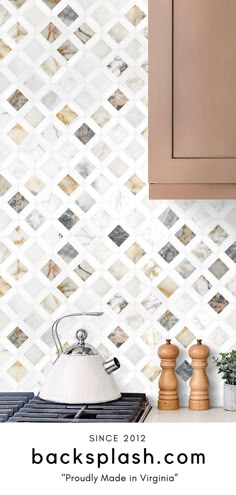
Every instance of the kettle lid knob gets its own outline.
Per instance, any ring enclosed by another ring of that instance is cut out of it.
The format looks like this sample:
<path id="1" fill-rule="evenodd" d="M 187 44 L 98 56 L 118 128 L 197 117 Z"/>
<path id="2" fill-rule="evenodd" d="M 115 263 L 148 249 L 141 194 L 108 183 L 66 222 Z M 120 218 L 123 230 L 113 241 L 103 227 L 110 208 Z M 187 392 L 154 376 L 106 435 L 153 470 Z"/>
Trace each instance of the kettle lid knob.
<path id="1" fill-rule="evenodd" d="M 87 340 L 88 335 L 87 331 L 84 329 L 78 329 L 76 333 L 76 337 L 79 343 L 79 345 L 82 345 L 82 347 L 85 343 L 86 338 Z"/>

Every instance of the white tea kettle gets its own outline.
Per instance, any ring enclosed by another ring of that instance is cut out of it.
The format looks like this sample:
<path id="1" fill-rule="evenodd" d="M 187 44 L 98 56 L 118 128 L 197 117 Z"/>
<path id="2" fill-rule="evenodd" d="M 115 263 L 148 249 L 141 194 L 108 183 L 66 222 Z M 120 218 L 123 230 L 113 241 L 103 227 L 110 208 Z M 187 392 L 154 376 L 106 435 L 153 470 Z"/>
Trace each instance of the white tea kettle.
<path id="1" fill-rule="evenodd" d="M 116 383 L 111 373 L 120 367 L 118 359 L 114 358 L 106 362 L 96 349 L 89 344 L 85 343 L 88 334 L 86 330 L 80 328 L 76 333 L 78 342 L 63 350 L 61 342 L 58 333 L 58 325 L 60 321 L 67 317 L 80 316 L 100 316 L 104 313 L 94 312 L 76 313 L 64 316 L 55 321 L 52 327 L 52 334 L 57 349 L 58 357 L 51 370 L 39 394 L 39 398 L 49 401 L 70 404 L 83 404 L 109 402 L 120 398 L 121 396 Z"/>

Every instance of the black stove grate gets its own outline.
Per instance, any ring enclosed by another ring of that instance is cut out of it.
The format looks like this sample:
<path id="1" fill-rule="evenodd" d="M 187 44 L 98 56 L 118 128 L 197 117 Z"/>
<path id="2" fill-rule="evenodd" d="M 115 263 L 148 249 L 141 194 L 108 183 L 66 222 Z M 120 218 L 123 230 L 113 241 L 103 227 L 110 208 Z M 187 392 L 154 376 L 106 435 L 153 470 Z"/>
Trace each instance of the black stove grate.
<path id="1" fill-rule="evenodd" d="M 95 423 L 99 422 L 104 423 L 143 422 L 151 408 L 145 394 L 123 393 L 120 399 L 110 402 L 97 404 L 71 405 L 45 401 L 36 396 L 32 393 L 0 393 L 0 422 L 20 422 L 55 423 Z"/>

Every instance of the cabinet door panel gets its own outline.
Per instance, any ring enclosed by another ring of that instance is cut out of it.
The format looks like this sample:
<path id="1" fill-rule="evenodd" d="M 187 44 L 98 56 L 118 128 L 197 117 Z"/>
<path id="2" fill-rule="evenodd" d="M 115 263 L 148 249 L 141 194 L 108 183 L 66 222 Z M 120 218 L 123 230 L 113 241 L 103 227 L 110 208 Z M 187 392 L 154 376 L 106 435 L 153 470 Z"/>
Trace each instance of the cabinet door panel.
<path id="1" fill-rule="evenodd" d="M 208 198 L 236 198 L 236 23 L 236 0 L 149 0 L 149 169 L 150 197 L 171 198 L 191 197 Z"/>
<path id="2" fill-rule="evenodd" d="M 235 43 L 236 9 L 236 0 L 175 0 L 173 11 L 173 82 L 174 148 L 173 157 L 200 158 L 208 157 L 227 158 L 236 157 L 236 47 Z"/>

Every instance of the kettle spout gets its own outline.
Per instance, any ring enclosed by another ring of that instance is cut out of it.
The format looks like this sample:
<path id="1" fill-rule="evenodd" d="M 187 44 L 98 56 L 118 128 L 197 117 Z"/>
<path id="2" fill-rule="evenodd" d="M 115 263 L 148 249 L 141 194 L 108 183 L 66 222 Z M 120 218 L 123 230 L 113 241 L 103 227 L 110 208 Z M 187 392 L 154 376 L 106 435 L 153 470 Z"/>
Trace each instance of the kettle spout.
<path id="1" fill-rule="evenodd" d="M 109 375 L 115 371 L 120 368 L 120 363 L 118 359 L 116 358 L 112 358 L 103 364 L 105 370 L 108 375 L 109 373 Z"/>

